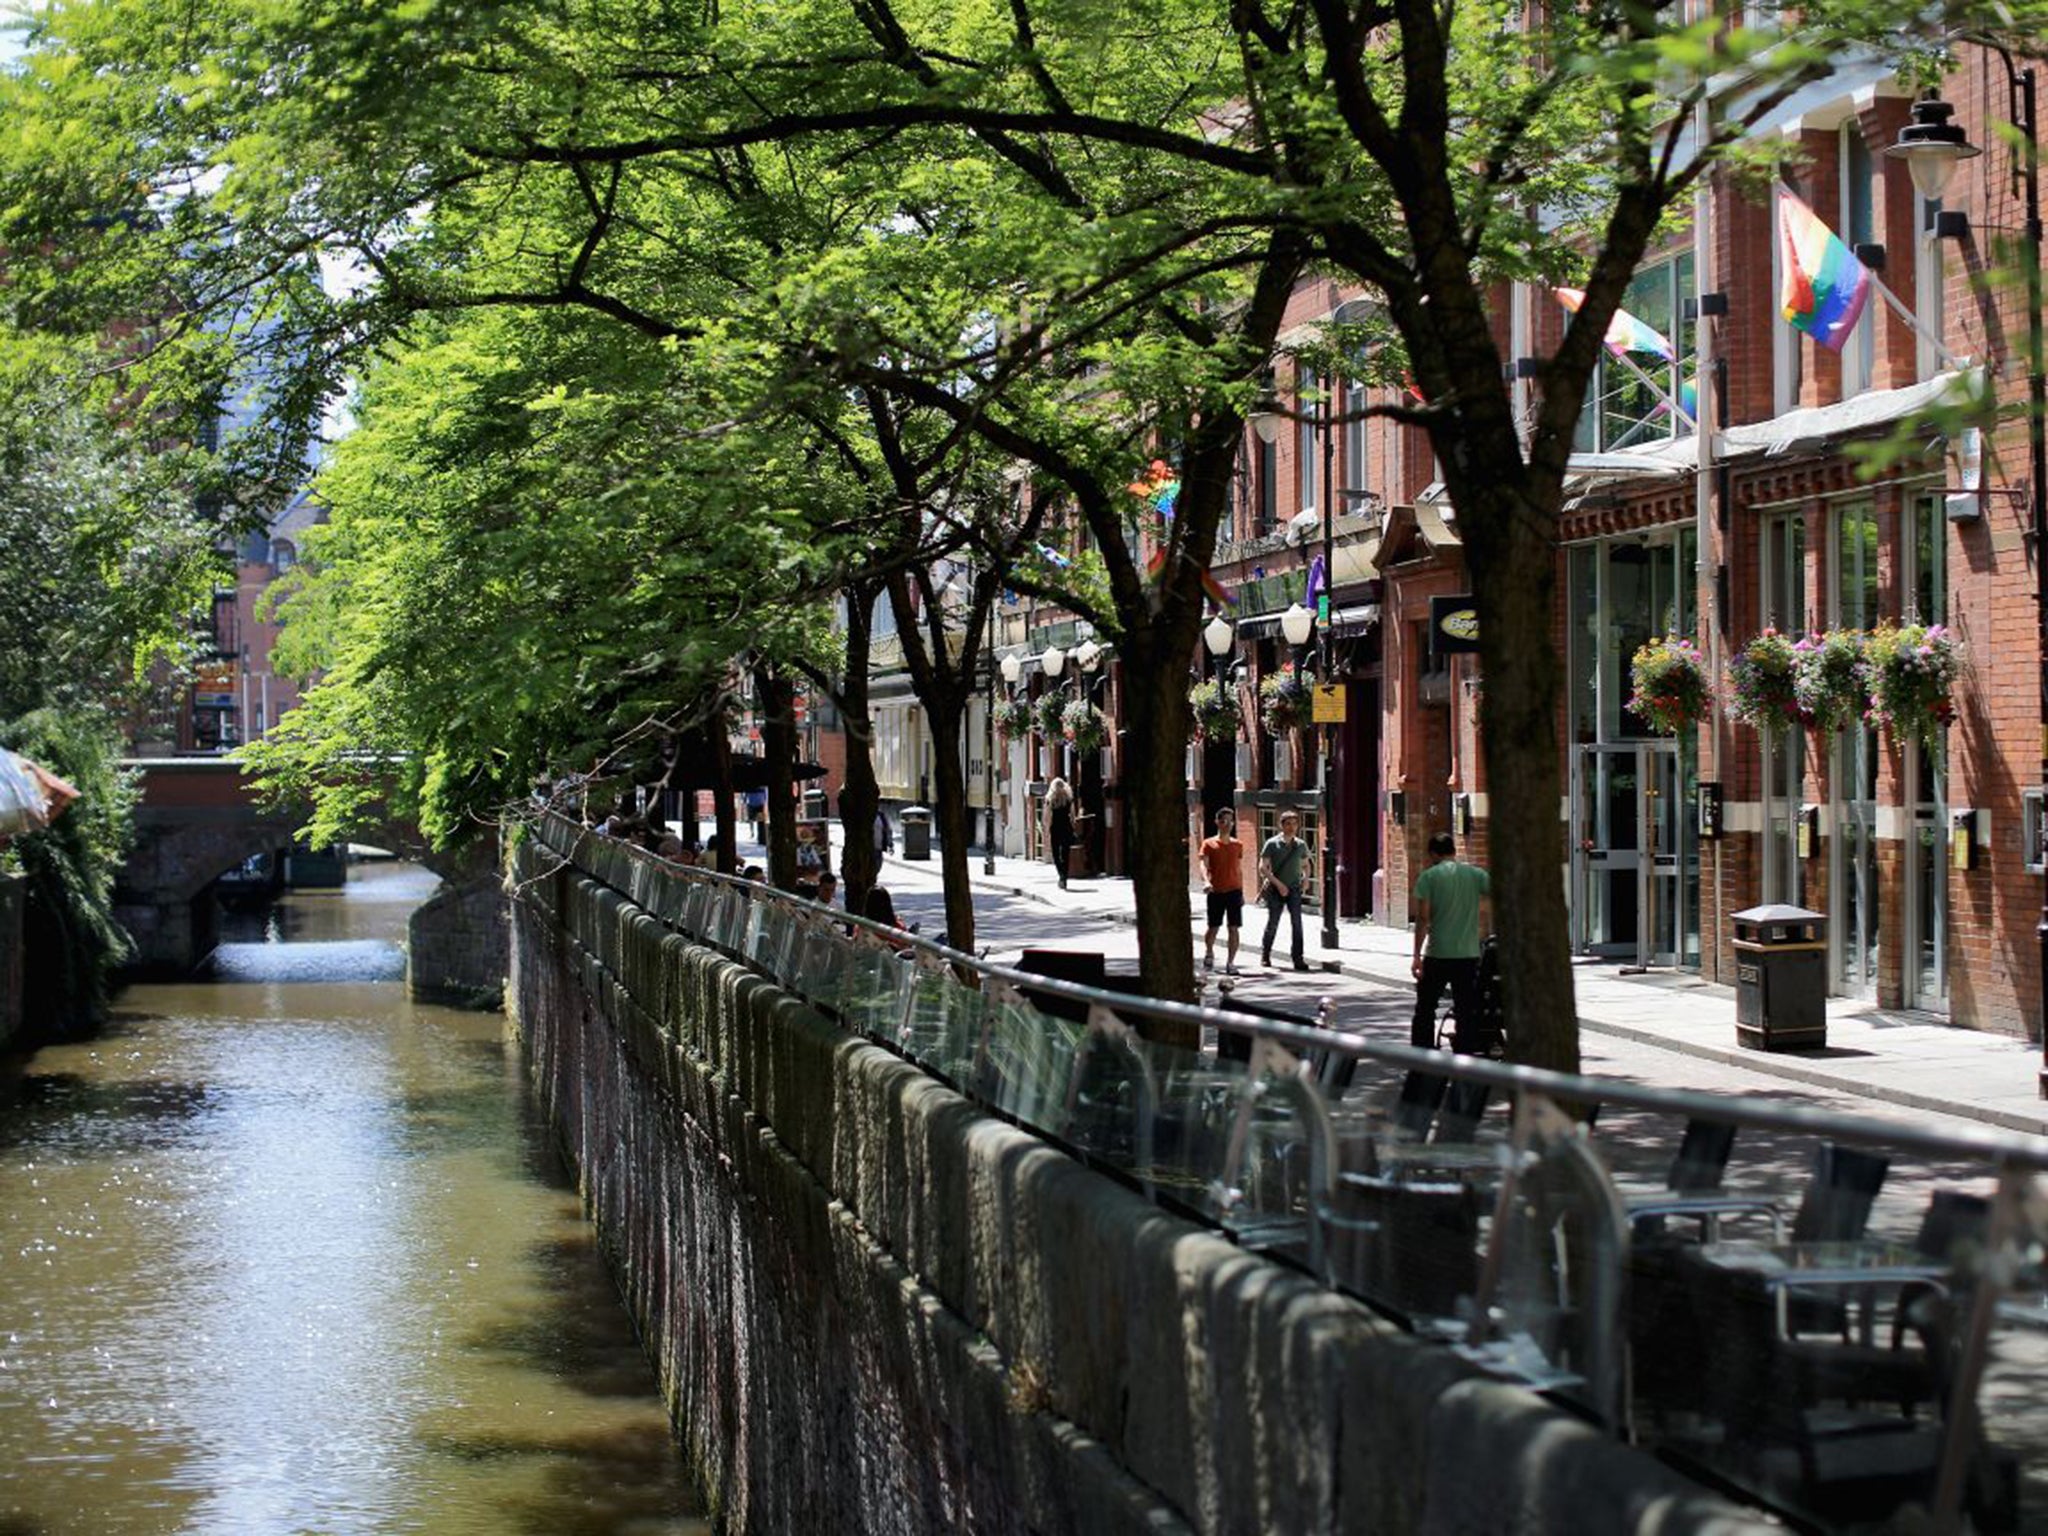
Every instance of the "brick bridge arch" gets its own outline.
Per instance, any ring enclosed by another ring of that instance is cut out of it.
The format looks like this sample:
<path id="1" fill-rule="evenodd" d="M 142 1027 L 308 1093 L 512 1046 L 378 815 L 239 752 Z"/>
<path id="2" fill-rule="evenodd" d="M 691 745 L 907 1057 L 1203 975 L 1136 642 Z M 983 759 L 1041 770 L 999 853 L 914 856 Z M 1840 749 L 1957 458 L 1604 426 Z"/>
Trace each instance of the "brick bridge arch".
<path id="1" fill-rule="evenodd" d="M 125 765 L 141 773 L 141 795 L 136 814 L 136 841 L 116 887 L 116 915 L 137 946 L 130 968 L 139 975 L 188 975 L 218 944 L 218 913 L 211 891 L 216 881 L 255 855 L 289 850 L 303 818 L 259 804 L 243 766 L 223 757 L 137 759 Z M 408 939 L 415 958 L 424 956 L 426 975 L 413 966 L 414 991 L 419 995 L 482 999 L 503 974 L 492 962 L 492 948 L 502 949 L 495 862 L 488 846 L 444 855 L 429 849 L 415 826 L 378 819 L 363 838 L 441 876 L 445 886 L 415 914 Z M 453 976 L 442 974 L 459 961 Z"/>

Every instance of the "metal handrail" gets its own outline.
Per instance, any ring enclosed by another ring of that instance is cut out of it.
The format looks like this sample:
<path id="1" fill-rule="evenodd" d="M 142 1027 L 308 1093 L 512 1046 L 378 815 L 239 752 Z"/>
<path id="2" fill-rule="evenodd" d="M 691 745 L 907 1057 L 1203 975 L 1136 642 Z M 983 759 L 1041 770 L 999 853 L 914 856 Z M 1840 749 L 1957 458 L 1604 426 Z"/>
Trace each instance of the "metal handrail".
<path id="1" fill-rule="evenodd" d="M 1492 1226 L 1463 1250 L 1481 1266 L 1472 1290 L 1454 1295 L 1459 1317 L 1423 1310 L 1440 1337 L 1460 1338 L 1468 1358 L 1540 1389 L 1568 1391 L 1617 1435 L 1643 1437 L 1633 1404 L 1625 1279 L 1634 1231 L 1631 1212 L 1571 1111 L 1593 1103 L 1683 1119 L 1708 1118 L 1747 1127 L 1973 1163 L 1998 1180 L 1986 1253 L 1957 1279 L 1968 1294 L 1965 1325 L 1941 1431 L 1939 1478 L 1930 1509 L 1937 1532 L 1960 1531 L 1982 1424 L 1975 1397 L 1988 1369 L 1999 1303 L 2023 1278 L 2038 1292 L 2048 1208 L 2032 1177 L 2048 1168 L 2048 1138 L 1988 1128 L 1944 1130 L 1728 1095 L 1642 1085 L 1453 1055 L 1245 1013 L 1153 999 L 1015 969 L 750 881 L 668 862 L 546 812 L 535 839 L 549 853 L 680 931 L 804 993 L 802 968 L 820 931 L 843 935 L 848 957 L 866 956 L 870 977 L 894 976 L 899 984 L 865 995 L 890 1005 L 888 1019 L 853 1017 L 840 994 L 808 997 L 849 1029 L 911 1058 L 981 1105 L 1065 1145 L 1087 1064 L 1098 1058 L 1127 1059 L 1131 1066 L 1131 1167 L 1075 1146 L 1158 1202 L 1169 1198 L 1153 1156 L 1166 1084 L 1182 1056 L 1199 1077 L 1227 1077 L 1235 1102 L 1223 1155 L 1202 1210 L 1176 1199 L 1173 1207 L 1269 1253 L 1273 1234 L 1301 1251 L 1282 1255 L 1326 1283 L 1338 1283 L 1331 1242 L 1380 1239 L 1382 1254 L 1401 1255 L 1401 1235 L 1341 1211 L 1336 1197 L 1346 1180 L 1330 1095 L 1311 1061 L 1341 1059 L 1505 1090 L 1515 1104 L 1512 1136 L 1496 1160 Z M 1564 1281 L 1588 1260 L 1596 1270 L 1563 1304 L 1588 1320 L 1567 1370 L 1528 1358 L 1499 1303 L 1511 1229 L 1522 1223 L 1521 1184 L 1553 1158 L 1574 1194 L 1579 1250 L 1552 1256 Z M 1085 1020 L 1063 1080 L 1025 1098 L 1069 1120 L 1047 1125 L 994 1101 L 1004 1082 L 993 1012 L 1035 997 L 1071 1001 Z M 1212 1067 L 1199 1053 L 1144 1040 L 1131 1024 L 1146 1019 L 1252 1035 L 1251 1061 L 1240 1070 Z M 949 1037 L 946 987 L 982 998 L 970 1040 Z M 921 1001 L 939 1003 L 939 1051 L 920 1055 L 912 1030 Z M 1280 1217 L 1248 1201 L 1249 1175 L 1279 1170 Z M 1277 1162 L 1254 1165 L 1254 1127 L 1283 1130 Z M 1348 1287 L 1368 1301 L 1416 1316 L 1406 1295 L 1378 1295 L 1363 1281 Z M 1258 1118 L 1262 1105 L 1293 1109 L 1292 1141 L 1287 1122 Z M 1767 1503 L 1790 1497 L 1766 1486 L 1750 1489 Z M 779 926 L 764 920 L 769 908 L 790 919 Z M 1307 1163 L 1297 1182 L 1289 1152 Z M 957 1044 L 962 1059 L 935 1059 Z"/>

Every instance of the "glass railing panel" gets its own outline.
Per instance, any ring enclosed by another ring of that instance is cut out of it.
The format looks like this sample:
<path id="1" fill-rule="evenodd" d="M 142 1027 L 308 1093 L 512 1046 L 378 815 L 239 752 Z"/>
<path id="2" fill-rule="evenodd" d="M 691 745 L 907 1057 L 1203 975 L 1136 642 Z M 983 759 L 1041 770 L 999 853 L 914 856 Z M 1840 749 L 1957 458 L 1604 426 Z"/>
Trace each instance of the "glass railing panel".
<path id="1" fill-rule="evenodd" d="M 1081 1024 L 1045 1015 L 1004 984 L 993 981 L 988 988 L 982 1049 L 974 1077 L 980 1093 L 993 1106 L 1034 1130 L 1056 1135 L 1077 1051 L 1086 1029 Z"/>

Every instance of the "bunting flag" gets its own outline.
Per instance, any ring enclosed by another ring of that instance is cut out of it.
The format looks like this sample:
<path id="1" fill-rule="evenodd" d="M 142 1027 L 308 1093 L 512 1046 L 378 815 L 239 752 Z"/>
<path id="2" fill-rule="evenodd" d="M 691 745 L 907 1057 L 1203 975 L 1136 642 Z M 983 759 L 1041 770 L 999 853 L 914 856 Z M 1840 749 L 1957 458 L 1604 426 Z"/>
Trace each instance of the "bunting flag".
<path id="1" fill-rule="evenodd" d="M 1171 522 L 1175 514 L 1180 484 L 1177 474 L 1165 461 L 1156 459 L 1150 463 L 1145 476 L 1128 487 L 1131 493 L 1147 503 L 1165 522 Z"/>
<path id="2" fill-rule="evenodd" d="M 1041 541 L 1035 545 L 1036 552 L 1057 568 L 1063 570 L 1070 568 L 1072 563 L 1070 558 Z"/>
<path id="3" fill-rule="evenodd" d="M 1412 373 L 1403 373 L 1403 384 L 1405 393 L 1419 404 L 1427 404 L 1427 398 L 1414 379 Z"/>
<path id="4" fill-rule="evenodd" d="M 1235 608 L 1237 601 L 1235 594 L 1225 587 L 1212 571 L 1203 570 L 1200 579 L 1204 591 L 1218 607 Z M 1157 579 L 1164 570 L 1168 551 L 1162 546 L 1154 549 L 1147 559 L 1145 569 L 1147 579 Z"/>
<path id="5" fill-rule="evenodd" d="M 1780 187 L 1779 222 L 1783 252 L 1781 308 L 1785 320 L 1829 349 L 1839 352 L 1860 319 L 1872 287 L 1871 273 L 1843 242 L 1804 202 Z"/>
<path id="6" fill-rule="evenodd" d="M 1668 362 L 1677 360 L 1673 344 L 1654 328 L 1625 310 L 1617 308 L 1612 315 L 1603 339 L 1608 349 L 1620 353 L 1650 353 Z M 1553 290 L 1560 303 L 1570 312 L 1576 314 L 1585 300 L 1583 290 L 1558 287 Z"/>
<path id="7" fill-rule="evenodd" d="M 1303 600 L 1303 606 L 1313 608 L 1315 604 L 1317 595 L 1326 581 L 1327 575 L 1323 558 L 1318 554 L 1312 561 L 1308 571 Z"/>

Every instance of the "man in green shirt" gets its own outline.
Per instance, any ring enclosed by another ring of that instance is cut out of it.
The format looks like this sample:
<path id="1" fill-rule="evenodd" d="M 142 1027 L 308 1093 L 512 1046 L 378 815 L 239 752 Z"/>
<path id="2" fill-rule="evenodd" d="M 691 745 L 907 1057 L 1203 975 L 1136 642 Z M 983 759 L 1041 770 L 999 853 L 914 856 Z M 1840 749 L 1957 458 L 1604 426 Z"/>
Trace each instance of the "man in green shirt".
<path id="1" fill-rule="evenodd" d="M 1291 916 L 1292 961 L 1295 971 L 1311 970 L 1305 959 L 1302 908 L 1303 887 L 1308 850 L 1306 842 L 1298 836 L 1300 817 L 1293 811 L 1284 811 L 1280 818 L 1278 833 L 1267 839 L 1260 850 L 1260 896 L 1269 911 L 1262 944 L 1262 963 L 1270 968 L 1272 951 L 1283 909 Z"/>
<path id="2" fill-rule="evenodd" d="M 1481 910 L 1491 890 L 1487 870 L 1457 860 L 1455 838 L 1448 832 L 1437 832 L 1428 840 L 1429 865 L 1416 881 L 1412 893 L 1414 940 L 1412 971 L 1417 981 L 1417 1002 L 1411 1025 L 1411 1044 L 1423 1050 L 1435 1047 L 1435 1014 L 1446 986 L 1451 990 L 1455 1023 L 1452 1048 L 1462 1054 L 1477 1054 L 1484 1046 L 1478 979 L 1481 950 Z"/>

